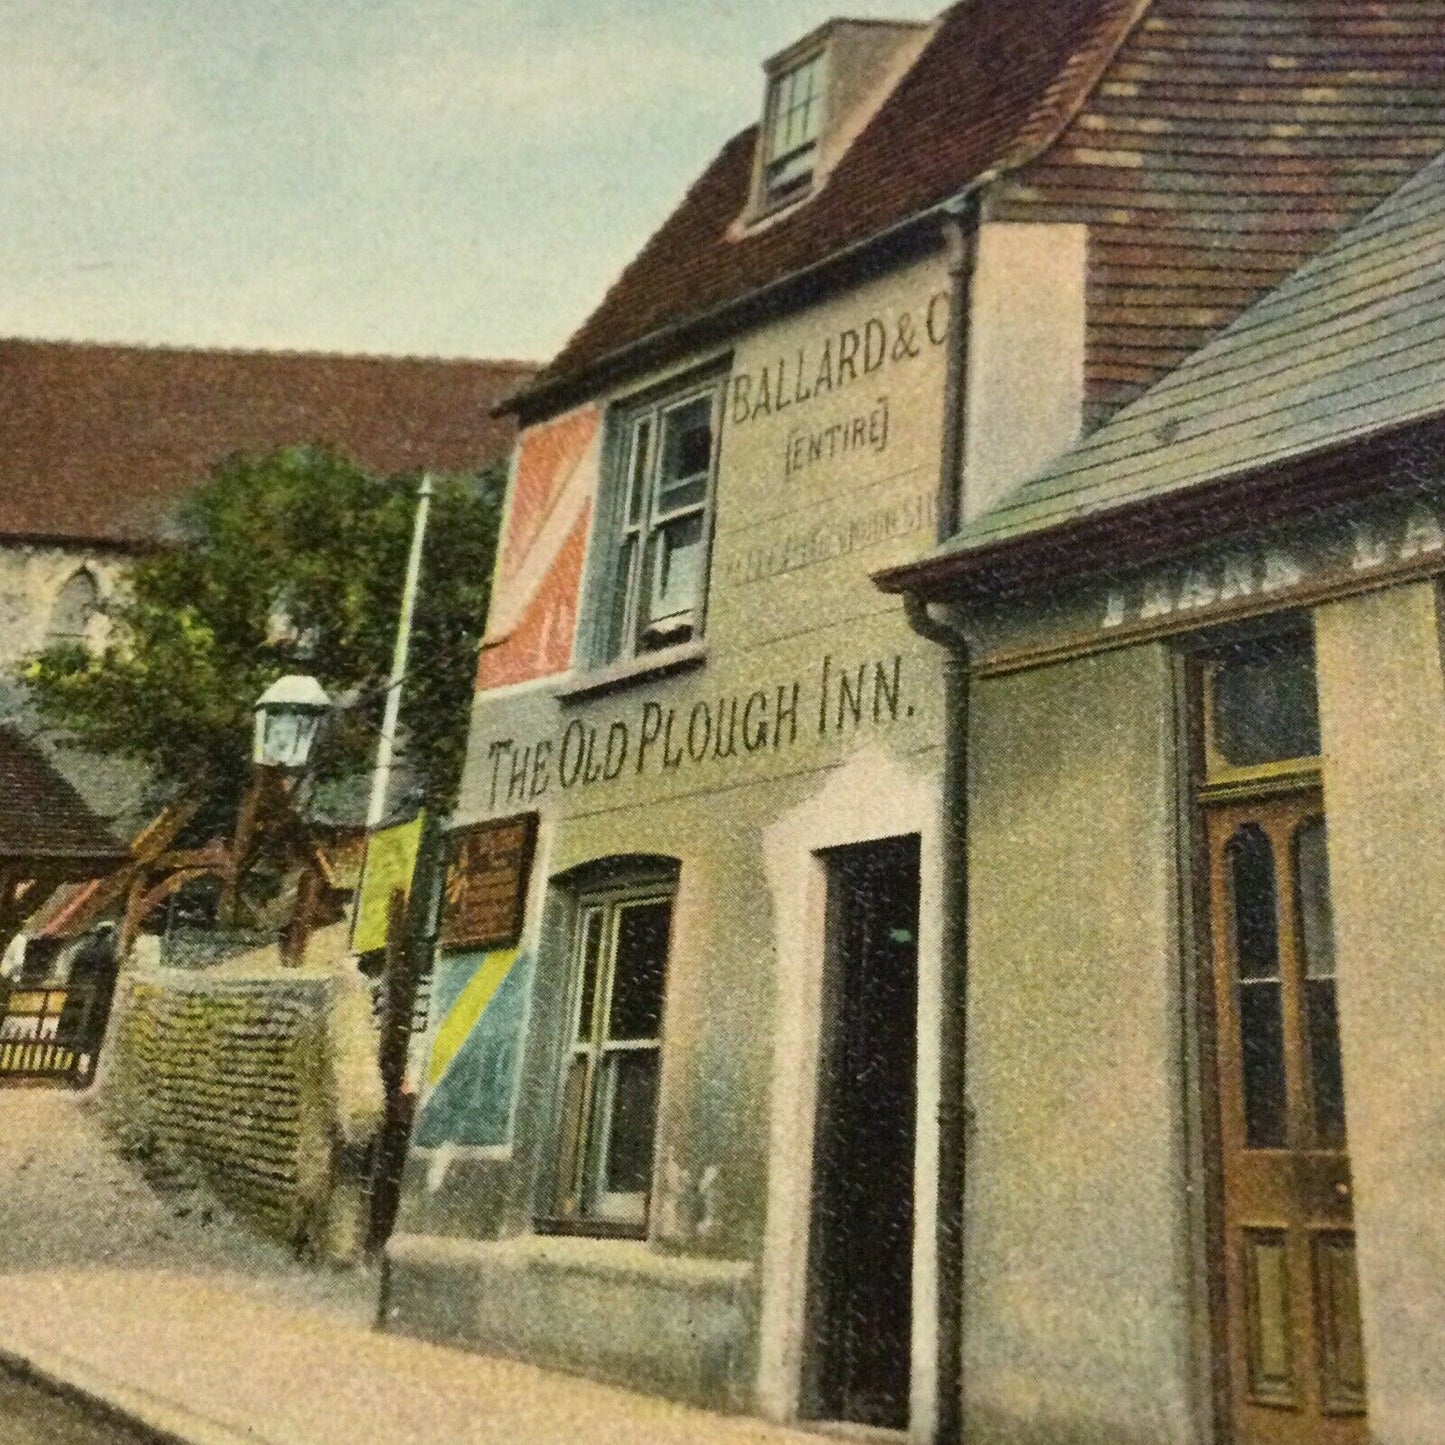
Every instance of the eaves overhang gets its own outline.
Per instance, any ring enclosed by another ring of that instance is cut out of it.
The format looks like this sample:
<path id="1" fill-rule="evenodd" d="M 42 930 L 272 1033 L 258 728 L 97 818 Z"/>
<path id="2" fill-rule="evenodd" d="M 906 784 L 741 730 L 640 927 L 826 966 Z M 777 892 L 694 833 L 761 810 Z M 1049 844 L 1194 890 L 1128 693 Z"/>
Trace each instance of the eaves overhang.
<path id="1" fill-rule="evenodd" d="M 1445 481 L 1445 410 L 1261 467 L 1240 468 L 1134 504 L 1111 507 L 1018 536 L 973 546 L 944 543 L 925 557 L 871 574 L 876 585 L 887 594 L 910 594 L 925 601 L 965 605 L 994 604 L 1038 594 L 1079 580 L 1106 578 L 1171 559 L 1210 544 L 1223 543 L 1388 496 L 1430 480 Z"/>
<path id="2" fill-rule="evenodd" d="M 942 248 L 943 240 L 938 221 L 961 207 L 966 197 L 992 179 L 991 175 L 979 179 L 952 196 L 801 268 L 702 312 L 663 326 L 605 355 L 596 363 L 520 392 L 498 404 L 492 416 L 512 415 L 524 427 L 590 399 L 609 387 L 624 382 L 687 351 L 719 343 L 756 322 L 811 305 L 844 288 L 869 280 Z"/>

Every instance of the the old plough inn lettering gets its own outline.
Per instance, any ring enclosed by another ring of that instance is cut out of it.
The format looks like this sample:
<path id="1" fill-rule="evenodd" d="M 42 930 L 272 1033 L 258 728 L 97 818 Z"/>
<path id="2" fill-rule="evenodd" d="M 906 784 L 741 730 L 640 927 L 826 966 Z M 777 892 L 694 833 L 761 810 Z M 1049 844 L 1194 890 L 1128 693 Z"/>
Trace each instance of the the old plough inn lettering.
<path id="1" fill-rule="evenodd" d="M 1249 5 L 1186 0 L 968 0 L 920 23 L 831 21 L 767 62 L 760 124 L 730 140 L 560 353 L 511 403 L 520 425 L 455 832 L 534 837 L 517 929 L 491 946 L 442 922 L 430 1054 L 386 1281 L 392 1323 L 719 1408 L 978 1445 L 1436 1445 L 1445 1438 L 1437 1036 L 1445 1021 L 1438 898 L 1445 897 L 1445 695 L 1436 590 L 1445 562 L 1440 455 L 1445 201 L 1445 0 Z"/>

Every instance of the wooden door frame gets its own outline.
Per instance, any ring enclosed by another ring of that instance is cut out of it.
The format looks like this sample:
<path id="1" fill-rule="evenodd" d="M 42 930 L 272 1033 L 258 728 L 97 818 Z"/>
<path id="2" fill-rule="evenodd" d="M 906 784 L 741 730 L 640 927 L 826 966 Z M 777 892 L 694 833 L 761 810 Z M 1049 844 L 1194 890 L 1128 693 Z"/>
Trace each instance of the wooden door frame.
<path id="1" fill-rule="evenodd" d="M 1184 1024 L 1186 1127 L 1192 1130 L 1186 1162 L 1191 1199 L 1191 1241 L 1195 1265 L 1194 1334 L 1199 1344 L 1198 1399 L 1212 1445 L 1235 1445 L 1233 1371 L 1230 1350 L 1224 1142 L 1221 1109 L 1221 1047 L 1211 920 L 1210 850 L 1206 814 L 1212 806 L 1314 792 L 1325 816 L 1321 760 L 1259 769 L 1256 776 L 1206 787 L 1203 661 L 1209 653 L 1236 640 L 1288 630 L 1313 630 L 1312 623 L 1297 613 L 1272 615 L 1238 627 L 1180 638 L 1174 650 L 1178 880 L 1183 999 L 1192 1014 Z"/>

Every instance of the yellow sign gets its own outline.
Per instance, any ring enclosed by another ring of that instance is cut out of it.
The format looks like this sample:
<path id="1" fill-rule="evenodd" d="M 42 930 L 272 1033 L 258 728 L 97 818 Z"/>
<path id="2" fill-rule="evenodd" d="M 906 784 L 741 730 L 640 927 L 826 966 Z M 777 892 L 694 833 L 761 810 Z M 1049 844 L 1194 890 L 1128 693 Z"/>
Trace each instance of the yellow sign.
<path id="1" fill-rule="evenodd" d="M 391 899 L 395 891 L 409 892 L 421 840 L 424 814 L 418 814 L 417 819 L 373 833 L 369 838 L 354 912 L 352 950 L 359 953 L 385 948 Z"/>

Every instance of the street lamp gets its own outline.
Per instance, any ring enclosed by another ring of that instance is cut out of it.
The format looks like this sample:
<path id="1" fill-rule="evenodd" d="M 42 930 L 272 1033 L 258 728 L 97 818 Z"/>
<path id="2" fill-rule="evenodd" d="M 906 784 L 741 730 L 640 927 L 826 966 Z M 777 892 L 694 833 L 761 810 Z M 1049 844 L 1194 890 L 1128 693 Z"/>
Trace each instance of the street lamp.
<path id="1" fill-rule="evenodd" d="M 277 768 L 290 772 L 300 772 L 305 768 L 322 720 L 331 706 L 330 698 L 315 678 L 308 675 L 289 675 L 272 684 L 259 698 L 254 707 L 255 717 L 253 763 L 259 767 Z"/>

